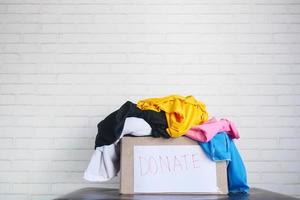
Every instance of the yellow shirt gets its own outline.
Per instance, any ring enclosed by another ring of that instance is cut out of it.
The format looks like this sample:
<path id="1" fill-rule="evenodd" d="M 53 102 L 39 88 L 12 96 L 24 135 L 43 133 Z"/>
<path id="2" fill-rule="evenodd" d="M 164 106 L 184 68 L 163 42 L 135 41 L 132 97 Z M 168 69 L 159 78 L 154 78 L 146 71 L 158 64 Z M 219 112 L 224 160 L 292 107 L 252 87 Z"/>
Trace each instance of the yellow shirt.
<path id="1" fill-rule="evenodd" d="M 208 114 L 206 110 L 206 106 L 202 102 L 198 101 L 192 96 L 187 96 L 185 97 L 177 95 L 171 95 L 166 97 L 158 98 L 152 98 L 141 100 L 137 103 L 137 107 L 143 110 L 152 110 L 157 112 L 164 111 L 166 114 L 167 123 L 169 128 L 167 130 L 168 134 L 172 137 L 179 137 L 183 135 L 193 126 L 198 125 L 208 120 Z"/>

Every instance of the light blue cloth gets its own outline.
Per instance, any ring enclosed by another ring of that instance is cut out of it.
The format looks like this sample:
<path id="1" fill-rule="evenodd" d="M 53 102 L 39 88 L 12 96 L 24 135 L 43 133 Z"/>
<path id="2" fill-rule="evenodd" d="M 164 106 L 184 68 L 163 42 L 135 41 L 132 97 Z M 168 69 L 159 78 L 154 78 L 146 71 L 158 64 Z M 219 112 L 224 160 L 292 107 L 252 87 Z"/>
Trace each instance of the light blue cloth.
<path id="1" fill-rule="evenodd" d="M 213 139 L 206 143 L 198 142 L 207 156 L 214 161 L 220 161 L 227 160 L 227 170 L 228 188 L 230 193 L 244 192 L 249 193 L 249 187 L 247 184 L 247 178 L 246 169 L 244 165 L 241 157 L 234 143 L 231 139 L 226 132 L 220 132 L 213 137 Z"/>

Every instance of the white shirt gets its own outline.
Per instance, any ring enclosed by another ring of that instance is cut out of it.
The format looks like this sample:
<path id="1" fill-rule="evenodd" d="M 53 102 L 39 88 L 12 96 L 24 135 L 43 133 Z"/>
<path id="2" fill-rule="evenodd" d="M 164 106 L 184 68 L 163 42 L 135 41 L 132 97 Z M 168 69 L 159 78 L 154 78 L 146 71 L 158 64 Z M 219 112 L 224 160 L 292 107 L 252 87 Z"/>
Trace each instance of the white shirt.
<path id="1" fill-rule="evenodd" d="M 151 127 L 144 119 L 135 117 L 129 117 L 125 119 L 124 126 L 120 137 L 114 144 L 97 147 L 92 156 L 89 164 L 84 174 L 84 179 L 94 182 L 101 182 L 109 180 L 117 175 L 120 169 L 120 157 L 119 140 L 125 135 L 144 136 L 151 135 Z"/>

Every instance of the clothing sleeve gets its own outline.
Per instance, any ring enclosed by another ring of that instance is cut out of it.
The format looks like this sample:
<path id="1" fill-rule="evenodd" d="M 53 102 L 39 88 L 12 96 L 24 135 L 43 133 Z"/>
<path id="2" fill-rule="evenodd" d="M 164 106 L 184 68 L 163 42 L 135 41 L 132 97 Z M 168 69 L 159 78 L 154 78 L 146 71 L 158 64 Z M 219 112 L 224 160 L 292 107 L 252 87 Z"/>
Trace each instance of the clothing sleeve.
<path id="1" fill-rule="evenodd" d="M 247 183 L 247 172 L 241 157 L 234 143 L 231 139 L 226 132 L 219 132 L 213 139 L 208 142 L 204 143 L 198 142 L 204 152 L 211 160 L 216 161 L 226 160 L 228 164 L 227 167 L 227 172 L 228 188 L 230 193 L 243 192 L 249 192 L 249 187 Z"/>
<path id="2" fill-rule="evenodd" d="M 111 179 L 116 176 L 120 169 L 120 155 L 119 144 L 114 144 L 106 146 L 98 147 L 97 147 L 92 156 L 88 166 L 84 174 L 84 179 L 93 182 L 102 182 L 107 181 Z"/>

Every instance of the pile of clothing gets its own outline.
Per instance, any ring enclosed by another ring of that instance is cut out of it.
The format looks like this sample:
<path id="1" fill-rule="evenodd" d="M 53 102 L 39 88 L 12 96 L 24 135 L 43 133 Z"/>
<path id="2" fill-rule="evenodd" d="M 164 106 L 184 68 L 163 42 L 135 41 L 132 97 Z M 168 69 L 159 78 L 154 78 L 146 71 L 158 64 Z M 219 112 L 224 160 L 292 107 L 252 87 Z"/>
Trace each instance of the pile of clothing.
<path id="1" fill-rule="evenodd" d="M 212 118 L 208 119 L 208 115 L 205 104 L 199 101 L 192 96 L 171 95 L 160 98 L 152 98 L 141 100 L 136 104 L 128 101 L 115 111 L 109 115 L 97 125 L 98 129 L 98 133 L 95 140 L 95 150 L 88 166 L 84 174 L 84 178 L 89 181 L 96 181 L 100 182 L 109 180 L 117 175 L 120 169 L 120 153 L 119 142 L 122 137 L 126 135 L 139 136 L 147 136 L 169 138 L 174 138 L 184 136 L 197 141 L 204 152 L 210 159 L 216 162 L 221 161 L 227 161 L 228 188 L 230 193 L 243 192 L 249 192 L 249 188 L 247 184 L 247 179 L 246 170 L 241 157 L 232 139 L 238 139 L 240 136 L 233 122 L 226 119 L 220 119 Z"/>

